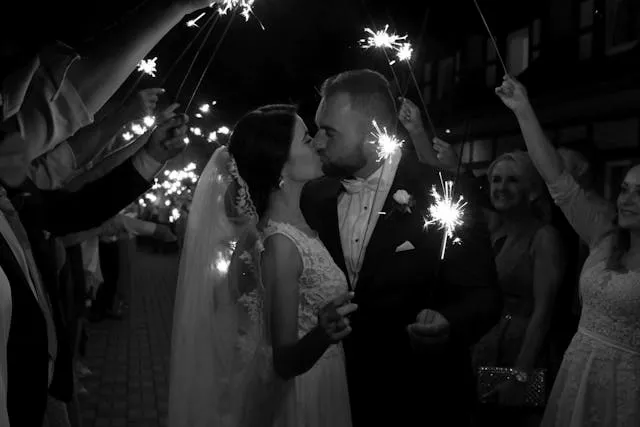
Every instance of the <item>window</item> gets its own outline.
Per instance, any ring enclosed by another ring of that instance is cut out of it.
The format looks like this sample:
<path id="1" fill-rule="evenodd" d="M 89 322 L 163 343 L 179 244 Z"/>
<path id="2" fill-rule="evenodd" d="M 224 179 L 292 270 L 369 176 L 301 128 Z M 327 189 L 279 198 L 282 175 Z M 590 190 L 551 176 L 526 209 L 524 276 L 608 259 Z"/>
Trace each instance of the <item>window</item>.
<path id="1" fill-rule="evenodd" d="M 511 75 L 518 75 L 528 67 L 529 63 L 529 49 L 530 45 L 529 34 L 529 28 L 524 28 L 510 34 L 507 39 L 507 68 Z"/>
<path id="2" fill-rule="evenodd" d="M 438 99 L 442 99 L 444 97 L 452 91 L 454 78 L 454 57 L 450 57 L 439 61 L 438 66 L 438 91 L 437 95 Z"/>
<path id="3" fill-rule="evenodd" d="M 595 13 L 594 4 L 594 0 L 581 0 L 579 4 L 578 39 L 579 59 L 582 60 L 590 59 L 593 55 L 594 14 Z"/>
<path id="4" fill-rule="evenodd" d="M 424 64 L 423 75 L 423 99 L 427 105 L 430 103 L 432 94 L 432 62 L 428 62 Z"/>
<path id="5" fill-rule="evenodd" d="M 538 58 L 540 54 L 540 50 L 542 35 L 542 24 L 540 19 L 538 19 L 533 22 L 531 29 L 532 36 L 531 39 L 531 60 L 534 61 Z"/>
<path id="6" fill-rule="evenodd" d="M 496 51 L 492 42 L 491 38 L 487 38 L 485 48 L 485 84 L 489 87 L 495 87 L 497 84 L 497 79 L 498 59 Z"/>
<path id="7" fill-rule="evenodd" d="M 637 0 L 606 0 L 606 50 L 607 54 L 613 54 L 628 50 L 637 44 L 640 34 L 640 2 Z"/>

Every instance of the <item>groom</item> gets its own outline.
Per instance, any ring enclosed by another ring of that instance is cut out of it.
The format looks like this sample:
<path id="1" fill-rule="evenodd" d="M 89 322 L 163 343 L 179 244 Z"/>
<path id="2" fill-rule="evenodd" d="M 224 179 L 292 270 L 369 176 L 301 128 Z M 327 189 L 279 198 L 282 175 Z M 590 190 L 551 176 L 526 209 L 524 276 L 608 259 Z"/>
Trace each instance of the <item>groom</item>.
<path id="1" fill-rule="evenodd" d="M 495 285 L 495 267 L 486 228 L 470 207 L 460 232 L 461 244 L 447 247 L 445 259 L 440 263 L 441 231 L 434 226 L 425 230 L 423 218 L 433 200 L 428 194 L 432 186 L 441 187 L 438 173 L 432 167 L 419 163 L 413 152 L 398 150 L 385 164 L 377 161 L 376 145 L 371 144 L 374 118 L 380 127 L 393 131 L 397 119 L 388 80 L 372 70 L 353 70 L 327 79 L 322 88 L 322 99 L 316 114 L 318 130 L 313 143 L 322 160 L 326 177 L 308 184 L 304 189 L 302 205 L 307 222 L 316 230 L 335 261 L 347 277 L 359 308 L 351 317 L 352 334 L 344 341 L 348 382 L 354 427 L 374 425 L 403 426 L 415 425 L 468 426 L 475 392 L 468 349 L 497 321 L 500 310 L 499 293 Z"/>

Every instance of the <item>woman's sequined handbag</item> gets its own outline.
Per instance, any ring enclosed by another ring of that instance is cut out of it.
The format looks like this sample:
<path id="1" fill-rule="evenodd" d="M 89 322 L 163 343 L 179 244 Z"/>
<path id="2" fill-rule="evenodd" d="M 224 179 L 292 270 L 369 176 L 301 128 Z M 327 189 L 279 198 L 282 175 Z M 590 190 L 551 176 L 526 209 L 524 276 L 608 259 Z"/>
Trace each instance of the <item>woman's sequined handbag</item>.
<path id="1" fill-rule="evenodd" d="M 499 385 L 504 382 L 510 380 L 515 381 L 515 372 L 512 368 L 498 367 L 487 367 L 478 368 L 478 394 L 481 398 L 492 391 Z M 526 386 L 526 393 L 524 406 L 537 408 L 545 406 L 547 390 L 546 387 L 546 369 L 539 369 L 532 372 L 529 376 L 529 380 Z"/>
<path id="2" fill-rule="evenodd" d="M 479 399 L 481 403 L 493 403 L 484 397 L 502 383 L 509 380 L 516 381 L 516 376 L 517 372 L 512 368 L 508 367 L 488 366 L 483 366 L 478 368 L 477 377 L 477 390 Z M 529 376 L 526 386 L 526 392 L 524 406 L 534 408 L 544 407 L 546 403 L 547 392 L 546 381 L 546 369 L 535 369 Z M 507 314 L 506 318 L 507 322 L 502 326 L 498 343 L 498 348 L 501 348 L 501 342 L 508 326 L 511 320 L 511 316 Z M 496 362 L 500 359 L 499 353 L 496 358 Z"/>

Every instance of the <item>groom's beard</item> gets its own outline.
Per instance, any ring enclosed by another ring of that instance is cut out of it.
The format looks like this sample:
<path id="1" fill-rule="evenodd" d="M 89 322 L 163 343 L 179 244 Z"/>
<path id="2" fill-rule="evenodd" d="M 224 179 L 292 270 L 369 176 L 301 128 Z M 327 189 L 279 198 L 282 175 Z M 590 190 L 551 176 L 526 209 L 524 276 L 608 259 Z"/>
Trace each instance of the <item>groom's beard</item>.
<path id="1" fill-rule="evenodd" d="M 358 147 L 353 153 L 337 162 L 331 160 L 326 157 L 321 155 L 322 163 L 322 170 L 326 176 L 342 179 L 353 177 L 355 173 L 365 167 L 367 163 L 367 160 L 364 151 L 362 147 Z"/>

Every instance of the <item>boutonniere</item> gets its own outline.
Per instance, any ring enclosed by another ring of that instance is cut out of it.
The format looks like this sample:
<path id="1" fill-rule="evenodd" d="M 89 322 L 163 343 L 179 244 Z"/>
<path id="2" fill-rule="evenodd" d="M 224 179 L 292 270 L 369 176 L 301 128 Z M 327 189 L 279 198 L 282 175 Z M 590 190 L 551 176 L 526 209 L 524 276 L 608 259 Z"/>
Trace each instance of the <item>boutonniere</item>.
<path id="1" fill-rule="evenodd" d="M 412 209 L 415 205 L 415 200 L 412 195 L 405 190 L 399 188 L 393 195 L 393 199 L 395 203 L 391 213 L 398 211 L 402 213 L 412 213 Z"/>

